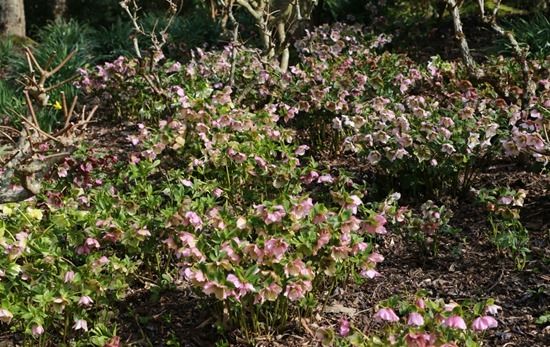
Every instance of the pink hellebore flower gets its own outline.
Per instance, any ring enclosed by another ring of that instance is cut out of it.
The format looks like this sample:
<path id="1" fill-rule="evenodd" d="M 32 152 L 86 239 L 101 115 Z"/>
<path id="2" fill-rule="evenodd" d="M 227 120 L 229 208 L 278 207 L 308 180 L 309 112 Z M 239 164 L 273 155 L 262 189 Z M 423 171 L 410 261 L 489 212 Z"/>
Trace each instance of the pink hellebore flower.
<path id="1" fill-rule="evenodd" d="M 455 302 L 450 302 L 449 304 L 445 304 L 444 306 L 444 310 L 447 312 L 451 312 L 453 311 L 455 307 L 460 306 Z"/>
<path id="2" fill-rule="evenodd" d="M 360 274 L 361 276 L 372 279 L 376 277 L 380 277 L 381 275 L 379 272 L 373 269 L 365 269 L 360 272 Z"/>
<path id="3" fill-rule="evenodd" d="M 384 259 L 384 257 L 380 254 L 376 252 L 372 252 L 368 257 L 368 260 L 374 263 L 379 263 L 383 261 Z"/>
<path id="4" fill-rule="evenodd" d="M 263 250 L 255 244 L 250 244 L 246 246 L 245 246 L 243 250 L 244 254 L 248 255 L 250 258 L 260 264 L 264 261 L 263 260 L 265 254 L 264 250 Z"/>
<path id="5" fill-rule="evenodd" d="M 173 63 L 167 71 L 167 73 L 179 72 L 181 69 L 181 63 L 176 61 L 177 62 Z"/>
<path id="6" fill-rule="evenodd" d="M 327 215 L 324 213 L 318 213 L 320 214 L 316 214 L 313 219 L 313 223 L 317 225 L 322 223 L 326 221 L 327 219 Z"/>
<path id="7" fill-rule="evenodd" d="M 312 285 L 310 281 L 300 281 L 302 282 L 298 282 L 288 283 L 284 294 L 289 300 L 294 301 L 298 300 L 304 297 L 306 293 L 310 291 L 312 289 Z"/>
<path id="8" fill-rule="evenodd" d="M 238 299 L 243 296 L 247 294 L 248 292 L 252 292 L 256 290 L 255 289 L 250 283 L 244 283 L 239 280 L 236 275 L 232 274 L 229 274 L 226 279 L 228 282 L 232 283 L 235 288 L 234 293 L 236 298 Z"/>
<path id="9" fill-rule="evenodd" d="M 459 315 L 454 315 L 444 320 L 443 325 L 450 328 L 464 330 L 467 328 L 465 322 L 462 317 L 458 316 Z"/>
<path id="10" fill-rule="evenodd" d="M 196 240 L 193 234 L 192 234 L 188 232 L 183 232 L 179 234 L 178 237 L 182 243 L 184 245 L 188 246 L 192 248 L 196 247 Z"/>
<path id="11" fill-rule="evenodd" d="M 202 286 L 207 280 L 206 276 L 204 274 L 201 270 L 195 270 L 191 268 L 186 268 L 183 272 L 183 273 L 187 280 L 189 280 L 193 285 L 198 286 Z"/>
<path id="12" fill-rule="evenodd" d="M 387 229 L 383 226 L 385 225 L 387 221 L 383 215 L 379 214 L 375 215 L 365 227 L 367 232 L 373 234 L 378 234 L 382 235 L 387 233 Z"/>
<path id="13" fill-rule="evenodd" d="M 344 318 L 341 318 L 339 322 L 339 332 L 340 336 L 346 336 L 349 334 L 350 330 L 350 324 L 348 320 Z"/>
<path id="14" fill-rule="evenodd" d="M 9 311 L 6 309 L 0 308 L 0 322 L 8 323 L 8 325 L 11 321 L 13 317 L 13 314 Z"/>
<path id="15" fill-rule="evenodd" d="M 349 219 L 342 223 L 341 227 L 341 231 L 344 233 L 348 233 L 352 231 L 356 231 L 360 229 L 360 224 L 361 220 L 360 220 L 354 216 L 351 216 Z"/>
<path id="16" fill-rule="evenodd" d="M 425 309 L 425 302 L 422 298 L 418 298 L 415 303 L 418 308 L 422 310 Z"/>
<path id="17" fill-rule="evenodd" d="M 352 254 L 356 255 L 364 251 L 368 248 L 368 244 L 365 242 L 360 242 L 354 245 L 353 244 L 352 250 Z M 369 259 L 370 261 L 370 258 Z"/>
<path id="18" fill-rule="evenodd" d="M 456 149 L 450 144 L 443 144 L 441 148 L 441 151 L 449 155 L 453 154 L 452 153 L 456 152 Z"/>
<path id="19" fill-rule="evenodd" d="M 72 282 L 75 276 L 75 273 L 72 271 L 67 271 L 64 276 L 64 283 L 68 283 Z"/>
<path id="20" fill-rule="evenodd" d="M 97 269 L 108 263 L 109 263 L 109 259 L 105 256 L 103 256 L 98 259 L 97 259 L 91 263 L 91 267 L 94 269 Z"/>
<path id="21" fill-rule="evenodd" d="M 433 346 L 433 342 L 435 342 L 435 338 L 431 335 L 427 333 L 415 333 L 411 332 L 406 335 L 405 339 L 407 344 L 407 347 L 429 347 Z"/>
<path id="22" fill-rule="evenodd" d="M 219 300 L 224 300 L 227 298 L 228 294 L 227 287 L 224 286 L 217 283 L 213 281 L 209 281 L 203 285 L 203 292 L 208 295 L 213 294 Z"/>
<path id="23" fill-rule="evenodd" d="M 278 297 L 279 295 L 282 291 L 282 289 L 277 283 L 273 282 L 267 287 L 261 290 L 260 292 L 257 296 L 255 300 L 255 303 L 262 303 L 266 301 L 275 301 Z"/>
<path id="24" fill-rule="evenodd" d="M 305 145 L 300 145 L 295 151 L 295 155 L 300 156 L 304 155 L 305 153 L 309 148 L 309 146 Z"/>
<path id="25" fill-rule="evenodd" d="M 342 231 L 342 233 L 340 237 L 340 246 L 348 246 L 351 242 L 351 233 L 348 231 Z"/>
<path id="26" fill-rule="evenodd" d="M 274 238 L 267 240 L 265 243 L 264 252 L 265 256 L 271 256 L 275 258 L 275 260 L 280 261 L 288 248 L 288 244 L 282 239 L 278 238 Z"/>
<path id="27" fill-rule="evenodd" d="M 256 156 L 255 155 L 254 159 L 257 165 L 263 170 L 267 170 L 267 163 L 262 157 Z"/>
<path id="28" fill-rule="evenodd" d="M 420 326 L 424 325 L 424 320 L 421 314 L 420 314 L 416 312 L 413 312 L 409 314 L 407 324 L 413 326 Z"/>
<path id="29" fill-rule="evenodd" d="M 352 249 L 346 245 L 341 245 L 343 246 L 336 246 L 332 248 L 331 252 L 331 256 L 334 260 L 339 261 L 341 261 L 345 259 L 349 256 L 349 254 Z"/>
<path id="30" fill-rule="evenodd" d="M 272 212 L 268 211 L 265 213 L 263 213 L 263 217 L 266 224 L 270 224 L 274 223 L 281 222 L 282 219 L 286 214 L 284 207 L 281 205 L 276 205 L 277 206 L 274 206 Z"/>
<path id="31" fill-rule="evenodd" d="M 222 196 L 223 194 L 223 190 L 219 188 L 215 188 L 212 193 L 213 193 L 214 196 L 218 198 Z"/>
<path id="32" fill-rule="evenodd" d="M 362 203 L 361 199 L 357 196 L 355 195 L 353 195 L 349 197 L 349 200 L 347 200 L 345 205 L 344 206 L 345 209 L 347 209 L 351 210 L 354 215 L 355 213 L 356 215 L 358 206 L 362 204 Z"/>
<path id="33" fill-rule="evenodd" d="M 88 306 L 92 304 L 93 302 L 93 301 L 89 296 L 85 295 L 79 299 L 78 304 L 81 306 Z"/>
<path id="34" fill-rule="evenodd" d="M 36 337 L 42 335 L 44 333 L 44 329 L 42 325 L 33 325 L 31 329 L 32 335 Z"/>
<path id="35" fill-rule="evenodd" d="M 375 319 L 377 320 L 381 320 L 391 322 L 395 322 L 399 321 L 399 318 L 391 308 L 381 308 L 375 315 Z"/>
<path id="36" fill-rule="evenodd" d="M 367 159 L 368 160 L 370 164 L 375 165 L 382 159 L 380 152 L 376 151 L 371 151 L 368 156 Z"/>
<path id="37" fill-rule="evenodd" d="M 168 237 L 168 238 L 162 241 L 168 248 L 168 249 L 173 250 L 177 249 L 178 247 L 173 238 L 174 237 Z"/>
<path id="38" fill-rule="evenodd" d="M 195 229 L 196 230 L 200 230 L 202 227 L 203 223 L 201 219 L 195 212 L 189 211 L 185 213 L 184 220 L 184 225 L 192 225 Z"/>
<path id="39" fill-rule="evenodd" d="M 97 249 L 101 248 L 99 243 L 96 239 L 92 238 L 87 238 L 82 246 L 79 246 L 76 251 L 79 255 L 85 254 L 89 254 L 92 250 L 93 248 Z"/>
<path id="40" fill-rule="evenodd" d="M 307 267 L 307 265 L 300 259 L 295 259 L 295 260 L 287 264 L 284 269 L 285 275 L 290 276 L 302 276 L 309 277 L 307 278 L 313 277 L 313 273 L 311 269 Z"/>
<path id="41" fill-rule="evenodd" d="M 475 319 L 472 324 L 472 329 L 476 331 L 481 331 L 486 330 L 490 328 L 495 328 L 499 325 L 498 324 L 497 320 L 491 316 L 483 316 Z"/>
<path id="42" fill-rule="evenodd" d="M 313 207 L 312 199 L 311 198 L 307 198 L 307 199 L 294 206 L 291 212 L 291 215 L 296 219 L 301 219 L 309 215 L 309 213 Z"/>
<path id="43" fill-rule="evenodd" d="M 323 247 L 330 242 L 331 236 L 328 230 L 322 230 L 319 235 L 319 237 L 316 244 L 313 249 L 313 255 L 316 255 L 319 250 Z"/>
<path id="44" fill-rule="evenodd" d="M 76 319 L 74 326 L 73 324 L 73 329 L 76 330 L 81 330 L 88 331 L 88 328 L 86 320 L 82 319 L 78 319 L 77 321 Z"/>
<path id="45" fill-rule="evenodd" d="M 310 171 L 308 174 L 300 177 L 303 183 L 308 184 L 309 184 L 318 179 L 319 175 L 316 171 Z"/>
<path id="46" fill-rule="evenodd" d="M 326 174 L 318 177 L 317 183 L 332 183 L 334 182 L 334 178 L 329 174 Z"/>
<path id="47" fill-rule="evenodd" d="M 144 227 L 139 229 L 135 232 L 140 236 L 145 237 L 151 236 L 151 234 L 149 230 L 148 231 L 147 226 Z"/>
<path id="48" fill-rule="evenodd" d="M 231 246 L 229 243 L 230 242 L 225 242 L 220 249 L 220 251 L 225 252 L 227 257 L 233 262 L 238 264 L 241 258 L 240 257 Z"/>

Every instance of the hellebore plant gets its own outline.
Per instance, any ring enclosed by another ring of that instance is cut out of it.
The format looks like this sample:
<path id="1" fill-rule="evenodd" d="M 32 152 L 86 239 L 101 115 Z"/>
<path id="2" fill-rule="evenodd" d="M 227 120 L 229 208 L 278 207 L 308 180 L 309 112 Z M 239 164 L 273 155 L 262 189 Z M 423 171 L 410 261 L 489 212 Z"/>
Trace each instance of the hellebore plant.
<path id="1" fill-rule="evenodd" d="M 403 235 L 405 239 L 414 242 L 425 254 L 436 255 L 442 234 L 454 232 L 456 230 L 448 224 L 452 216 L 452 211 L 444 206 L 438 206 L 433 201 L 429 200 L 420 206 L 419 211 L 409 209 L 405 207 L 401 207 L 395 214 L 394 227 L 395 231 Z"/>
<path id="2" fill-rule="evenodd" d="M 502 188 L 489 189 L 471 190 L 476 194 L 478 202 L 484 205 L 488 213 L 488 220 L 490 227 L 490 238 L 493 244 L 497 247 L 498 251 L 514 258 L 518 269 L 524 269 L 529 251 L 529 235 L 528 231 L 522 224 L 520 220 L 520 210 L 523 206 L 528 191 L 521 189 L 517 190 L 501 187 Z"/>
<path id="3" fill-rule="evenodd" d="M 15 331 L 20 331 L 37 339 L 33 344 L 44 345 L 49 341 L 42 338 L 46 335 L 58 335 L 66 342 L 74 338 L 78 339 L 91 328 L 89 322 L 104 314 L 104 305 L 109 302 L 108 293 L 113 293 L 122 296 L 127 287 L 126 276 L 134 270 L 134 265 L 126 259 L 120 258 L 110 250 L 102 246 L 95 238 L 71 232 L 72 228 L 85 228 L 93 217 L 86 211 L 78 209 L 76 201 L 69 198 L 49 207 L 44 210 L 38 208 L 31 202 L 5 204 L 0 207 L 0 247 L 7 256 L 0 257 L 0 293 L 2 298 L 0 302 L 0 320 L 8 325 Z M 98 339 L 106 340 L 111 336 L 93 336 Z M 14 230 L 25 230 L 14 234 Z"/>
<path id="4" fill-rule="evenodd" d="M 367 336 L 357 328 L 349 328 L 349 322 L 344 318 L 340 319 L 338 336 L 329 329 L 320 329 L 317 335 L 323 346 L 358 346 L 365 347 L 391 345 L 412 347 L 427 346 L 480 346 L 477 342 L 480 334 L 489 329 L 498 328 L 498 321 L 493 315 L 497 314 L 499 306 L 495 305 L 491 299 L 484 304 L 477 304 L 465 303 L 461 305 L 454 302 L 447 304 L 442 300 L 433 300 L 423 297 L 417 297 L 414 304 L 396 297 L 383 301 L 372 318 L 380 324 L 380 328 L 372 332 L 376 334 Z"/>

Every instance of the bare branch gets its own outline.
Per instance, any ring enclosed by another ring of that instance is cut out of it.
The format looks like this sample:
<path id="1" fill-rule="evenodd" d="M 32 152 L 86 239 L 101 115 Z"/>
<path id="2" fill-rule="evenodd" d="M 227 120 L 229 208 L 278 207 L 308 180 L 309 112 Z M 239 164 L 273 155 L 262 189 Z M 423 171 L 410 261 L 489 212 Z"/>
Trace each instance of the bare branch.
<path id="1" fill-rule="evenodd" d="M 70 59 L 74 55 L 74 51 L 68 55 L 57 66 L 50 70 L 44 69 L 37 61 L 31 51 L 27 49 L 26 55 L 29 66 L 30 74 L 23 79 L 26 83 L 23 92 L 27 108 L 26 115 L 13 112 L 22 122 L 22 130 L 7 126 L 1 126 L 0 134 L 11 142 L 12 150 L 0 154 L 0 163 L 2 163 L 2 174 L 0 178 L 0 203 L 21 201 L 39 193 L 42 187 L 42 181 L 55 165 L 63 160 L 74 151 L 79 140 L 79 136 L 93 117 L 99 106 L 94 107 L 89 112 L 84 105 L 79 115 L 75 111 L 77 104 L 76 96 L 69 107 L 64 93 L 62 93 L 62 110 L 64 118 L 64 124 L 62 128 L 51 133 L 41 129 L 33 100 L 38 101 L 38 106 L 45 106 L 43 101 L 48 99 L 46 92 L 58 87 L 67 81 L 45 88 L 46 81 L 61 69 Z M 42 144 L 47 144 L 48 151 L 39 153 Z M 39 78 L 38 83 L 34 75 L 37 71 Z M 10 131 L 17 135 L 12 136 L 5 131 Z"/>
<path id="2" fill-rule="evenodd" d="M 139 24 L 139 20 L 138 13 L 140 9 L 134 0 L 123 0 L 118 3 L 125 11 L 129 17 L 136 33 L 146 37 L 151 41 L 152 55 L 153 55 L 151 60 L 154 61 L 154 55 L 162 51 L 162 47 L 166 44 L 166 34 L 172 25 L 175 18 L 181 10 L 183 2 L 181 2 L 179 7 L 175 4 L 173 0 L 166 0 L 169 6 L 169 16 L 165 26 L 157 33 L 157 27 L 158 21 L 154 24 L 153 28 L 150 32 L 146 32 L 142 25 Z M 134 48 L 137 56 L 141 59 L 142 57 L 141 51 L 139 44 L 138 35 L 134 35 L 132 39 L 134 44 Z"/>
<path id="3" fill-rule="evenodd" d="M 64 84 L 69 82 L 76 77 L 72 77 L 56 84 L 46 87 L 45 85 L 47 80 L 62 69 L 74 55 L 76 51 L 71 52 L 56 66 L 50 70 L 46 70 L 39 64 L 31 50 L 27 46 L 25 49 L 25 53 L 30 72 L 29 76 L 26 77 L 24 82 L 25 88 L 33 98 L 43 106 L 47 105 L 49 98 L 48 93 L 52 90 L 57 88 Z M 35 77 L 35 70 L 38 70 L 39 80 L 37 81 Z"/>

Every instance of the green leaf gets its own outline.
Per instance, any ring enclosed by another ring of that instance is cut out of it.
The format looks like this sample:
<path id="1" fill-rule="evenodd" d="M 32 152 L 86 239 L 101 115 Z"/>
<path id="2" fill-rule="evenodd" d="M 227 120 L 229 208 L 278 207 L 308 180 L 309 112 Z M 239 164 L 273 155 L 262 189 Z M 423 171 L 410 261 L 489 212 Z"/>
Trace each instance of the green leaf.
<path id="1" fill-rule="evenodd" d="M 59 228 L 64 229 L 69 227 L 70 225 L 70 223 L 65 214 L 58 214 L 51 217 L 51 221 Z"/>
<path id="2" fill-rule="evenodd" d="M 550 323 L 550 311 L 546 311 L 545 313 L 536 319 L 535 323 L 538 324 L 545 324 Z"/>

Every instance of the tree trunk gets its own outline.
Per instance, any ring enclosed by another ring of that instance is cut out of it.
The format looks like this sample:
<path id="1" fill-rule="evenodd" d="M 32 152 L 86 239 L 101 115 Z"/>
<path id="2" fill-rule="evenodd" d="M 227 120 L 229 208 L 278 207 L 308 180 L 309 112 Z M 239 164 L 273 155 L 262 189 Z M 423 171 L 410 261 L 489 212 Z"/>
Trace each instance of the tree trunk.
<path id="1" fill-rule="evenodd" d="M 471 54 L 468 43 L 465 36 L 460 15 L 460 8 L 462 4 L 462 1 L 457 2 L 456 0 L 446 0 L 447 5 L 451 14 L 453 21 L 455 36 L 459 44 L 463 60 L 468 70 L 472 75 L 480 78 L 482 74 L 481 70 L 478 70 L 474 59 Z"/>
<path id="2" fill-rule="evenodd" d="M 25 37 L 26 35 L 25 25 L 24 2 L 23 0 L 0 0 L 0 35 L 16 35 L 21 37 Z"/>

